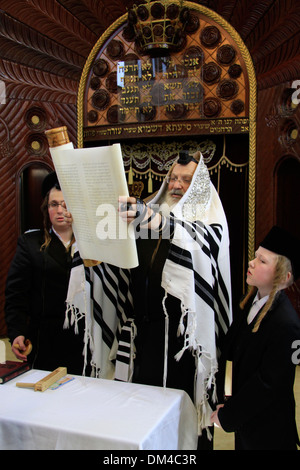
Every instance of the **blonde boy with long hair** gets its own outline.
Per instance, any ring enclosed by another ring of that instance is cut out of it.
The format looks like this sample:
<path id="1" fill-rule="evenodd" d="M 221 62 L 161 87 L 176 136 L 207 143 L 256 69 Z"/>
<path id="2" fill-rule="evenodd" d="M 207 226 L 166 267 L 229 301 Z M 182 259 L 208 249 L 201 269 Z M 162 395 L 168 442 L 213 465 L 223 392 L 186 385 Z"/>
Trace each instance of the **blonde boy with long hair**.
<path id="1" fill-rule="evenodd" d="M 294 348 L 300 347 L 300 318 L 284 291 L 300 274 L 300 242 L 281 228 L 274 226 L 256 251 L 254 259 L 249 262 L 246 280 L 251 289 L 240 304 L 240 311 L 234 315 L 234 320 L 228 332 L 223 350 L 219 375 L 219 384 L 224 376 L 226 361 L 232 361 L 232 395 L 226 398 L 219 393 L 219 403 L 211 418 L 212 422 L 221 427 L 227 432 L 235 432 L 235 448 L 239 450 L 296 450 L 299 442 L 295 418 L 295 403 L 293 391 L 296 364 L 300 362 Z"/>

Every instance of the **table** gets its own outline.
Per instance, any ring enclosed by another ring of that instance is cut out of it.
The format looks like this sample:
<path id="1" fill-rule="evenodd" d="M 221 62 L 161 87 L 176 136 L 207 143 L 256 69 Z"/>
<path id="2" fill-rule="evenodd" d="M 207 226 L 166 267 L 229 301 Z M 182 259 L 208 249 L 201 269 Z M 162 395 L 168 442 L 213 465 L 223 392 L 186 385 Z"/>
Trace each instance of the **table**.
<path id="1" fill-rule="evenodd" d="M 56 449 L 79 450 L 195 450 L 197 445 L 197 418 L 195 408 L 189 396 L 184 391 L 87 377 L 71 376 L 75 378 L 54 390 L 50 389 L 40 392 L 29 389 L 16 387 L 16 382 L 36 382 L 48 374 L 44 371 L 31 370 L 5 384 L 0 385 L 0 449 L 13 450 L 52 450 Z"/>

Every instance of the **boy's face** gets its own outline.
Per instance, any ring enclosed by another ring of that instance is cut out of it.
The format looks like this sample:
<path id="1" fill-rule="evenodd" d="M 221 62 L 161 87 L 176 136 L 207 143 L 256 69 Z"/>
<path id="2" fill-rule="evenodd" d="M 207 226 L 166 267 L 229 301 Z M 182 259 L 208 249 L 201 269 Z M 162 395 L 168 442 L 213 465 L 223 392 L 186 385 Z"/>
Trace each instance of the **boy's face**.
<path id="1" fill-rule="evenodd" d="M 278 257 L 276 253 L 270 251 L 260 246 L 255 254 L 255 258 L 251 261 L 250 260 L 247 275 L 247 281 L 248 285 L 257 287 L 260 293 L 261 298 L 262 297 L 269 294 L 272 290 L 277 260 Z"/>
<path id="2" fill-rule="evenodd" d="M 66 228 L 68 224 L 67 223 L 64 215 L 66 211 L 62 191 L 54 188 L 49 192 L 48 206 L 48 210 L 49 216 L 51 223 L 56 231 L 58 232 L 62 229 Z M 56 207 L 50 206 L 54 203 L 56 203 Z"/>

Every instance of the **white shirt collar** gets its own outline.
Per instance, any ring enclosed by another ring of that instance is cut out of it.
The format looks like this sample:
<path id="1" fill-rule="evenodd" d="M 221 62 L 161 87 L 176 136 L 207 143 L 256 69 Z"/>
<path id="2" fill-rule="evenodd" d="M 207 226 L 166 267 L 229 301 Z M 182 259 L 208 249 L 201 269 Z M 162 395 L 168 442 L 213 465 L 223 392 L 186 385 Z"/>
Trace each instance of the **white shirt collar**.
<path id="1" fill-rule="evenodd" d="M 259 298 L 258 293 L 257 293 L 254 299 L 250 310 L 247 319 L 247 323 L 250 324 L 256 316 L 257 314 L 267 301 L 269 297 L 269 295 L 267 295 L 261 298 Z"/>

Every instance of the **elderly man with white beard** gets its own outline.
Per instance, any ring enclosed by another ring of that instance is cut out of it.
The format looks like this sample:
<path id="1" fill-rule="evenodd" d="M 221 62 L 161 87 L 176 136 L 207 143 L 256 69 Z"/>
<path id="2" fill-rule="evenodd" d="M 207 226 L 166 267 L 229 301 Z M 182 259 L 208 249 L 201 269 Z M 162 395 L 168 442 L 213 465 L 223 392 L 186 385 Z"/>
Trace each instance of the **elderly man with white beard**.
<path id="1" fill-rule="evenodd" d="M 128 222 L 134 224 L 136 231 L 139 266 L 131 271 L 134 318 L 136 328 L 133 382 L 186 390 L 194 402 L 198 413 L 199 449 L 212 449 L 212 435 L 210 426 L 211 404 L 216 400 L 215 377 L 218 365 L 218 351 L 223 338 L 231 322 L 231 288 L 228 227 L 225 214 L 219 197 L 209 178 L 209 173 L 200 152 L 190 156 L 188 152 L 180 152 L 179 157 L 175 162 L 158 193 L 146 203 L 131 197 L 119 197 L 120 216 Z"/>

